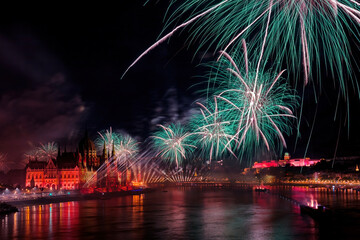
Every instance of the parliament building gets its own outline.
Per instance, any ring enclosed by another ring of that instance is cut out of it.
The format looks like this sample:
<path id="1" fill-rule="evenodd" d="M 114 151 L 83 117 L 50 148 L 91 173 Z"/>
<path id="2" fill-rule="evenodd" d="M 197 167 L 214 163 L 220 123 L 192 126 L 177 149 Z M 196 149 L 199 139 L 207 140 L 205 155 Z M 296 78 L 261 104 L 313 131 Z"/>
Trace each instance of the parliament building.
<path id="1" fill-rule="evenodd" d="M 65 189 L 66 190 L 80 189 L 90 178 L 96 178 L 97 171 L 101 165 L 111 157 L 107 152 L 105 146 L 102 155 L 98 156 L 96 150 L 94 142 L 89 137 L 86 130 L 85 136 L 80 141 L 76 152 L 66 152 L 66 150 L 61 153 L 59 148 L 56 159 L 50 159 L 46 161 L 39 161 L 36 159 L 30 159 L 26 167 L 26 187 L 33 187 L 50 189 L 55 190 Z"/>

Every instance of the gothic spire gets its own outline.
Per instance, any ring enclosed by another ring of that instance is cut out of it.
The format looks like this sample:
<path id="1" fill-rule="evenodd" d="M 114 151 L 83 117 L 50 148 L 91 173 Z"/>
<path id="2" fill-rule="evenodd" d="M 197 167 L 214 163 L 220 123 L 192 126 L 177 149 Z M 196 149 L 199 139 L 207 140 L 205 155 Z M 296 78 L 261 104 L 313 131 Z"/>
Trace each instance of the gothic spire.
<path id="1" fill-rule="evenodd" d="M 103 151 L 103 155 L 104 159 L 107 159 L 107 155 L 109 155 L 107 153 L 106 144 L 104 140 Z"/>
<path id="2" fill-rule="evenodd" d="M 115 155 L 115 150 L 114 143 L 113 141 L 112 148 L 112 156 L 114 159 Z"/>
<path id="3" fill-rule="evenodd" d="M 60 144 L 58 144 L 58 159 L 61 155 L 60 150 Z"/>

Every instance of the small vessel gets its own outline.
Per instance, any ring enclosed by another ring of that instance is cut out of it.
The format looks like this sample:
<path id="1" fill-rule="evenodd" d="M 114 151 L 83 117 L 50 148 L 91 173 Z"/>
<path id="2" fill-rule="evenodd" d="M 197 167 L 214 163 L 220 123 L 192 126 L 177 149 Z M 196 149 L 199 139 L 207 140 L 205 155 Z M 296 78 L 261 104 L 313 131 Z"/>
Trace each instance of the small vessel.
<path id="1" fill-rule="evenodd" d="M 2 202 L 1 204 L 0 202 L 0 215 L 5 214 L 14 213 L 20 211 L 15 207 L 6 203 Z"/>
<path id="2" fill-rule="evenodd" d="M 327 207 L 320 205 L 315 206 L 317 207 L 313 207 L 305 205 L 300 205 L 300 210 L 301 214 L 305 214 L 317 220 L 324 219 L 328 218 L 330 215 L 331 214 L 330 209 L 326 208 Z"/>
<path id="3" fill-rule="evenodd" d="M 270 190 L 264 187 L 263 182 L 264 181 L 261 181 L 259 186 L 255 188 L 255 192 L 269 192 Z"/>
<path id="4" fill-rule="evenodd" d="M 255 187 L 255 192 L 266 192 L 271 191 L 269 189 L 262 187 L 257 187 L 256 189 Z"/>

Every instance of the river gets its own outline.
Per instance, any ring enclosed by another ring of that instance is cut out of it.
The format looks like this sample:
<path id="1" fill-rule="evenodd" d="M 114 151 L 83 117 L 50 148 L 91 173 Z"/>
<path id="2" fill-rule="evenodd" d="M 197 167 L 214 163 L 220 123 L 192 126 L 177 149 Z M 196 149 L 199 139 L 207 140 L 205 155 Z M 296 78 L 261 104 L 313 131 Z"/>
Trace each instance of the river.
<path id="1" fill-rule="evenodd" d="M 357 238 L 360 230 L 351 229 L 354 227 L 359 228 L 359 219 L 350 212 L 350 219 L 357 219 L 357 223 L 351 220 L 350 227 L 346 220 L 333 223 L 320 224 L 308 216 L 301 215 L 298 205 L 288 200 L 280 198 L 277 194 L 260 193 L 237 190 L 210 189 L 170 188 L 165 191 L 160 190 L 142 195 L 126 196 L 103 200 L 89 200 L 29 206 L 18 205 L 20 212 L 6 216 L 1 217 L 0 239 L 125 239 L 260 239 L 329 239 L 329 237 L 335 237 L 339 239 L 350 239 Z M 349 209 L 355 209 L 359 207 L 358 195 L 354 193 L 347 193 L 352 197 L 339 196 L 333 192 L 323 192 L 305 188 L 288 188 L 281 191 L 300 201 L 308 201 L 312 199 L 324 203 L 336 208 L 343 207 Z M 348 201 L 352 202 L 350 206 L 342 204 Z"/>

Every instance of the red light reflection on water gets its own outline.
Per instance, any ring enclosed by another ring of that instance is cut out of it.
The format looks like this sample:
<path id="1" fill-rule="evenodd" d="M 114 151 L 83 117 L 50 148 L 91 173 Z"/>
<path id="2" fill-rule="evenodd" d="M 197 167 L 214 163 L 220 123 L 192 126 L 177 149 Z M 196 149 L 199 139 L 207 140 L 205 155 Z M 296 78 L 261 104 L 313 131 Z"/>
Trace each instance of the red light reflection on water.
<path id="1" fill-rule="evenodd" d="M 132 212 L 132 220 L 133 228 L 140 228 L 143 223 L 143 214 L 144 210 L 143 207 L 144 195 L 142 194 L 140 195 L 135 195 L 131 196 L 132 198 L 132 207 L 133 205 Z"/>
<path id="2" fill-rule="evenodd" d="M 45 205 L 27 206 L 19 209 L 20 212 L 7 216 L 3 219 L 1 219 L 1 230 L 0 239 L 7 239 L 9 235 L 13 238 L 26 239 L 47 239 L 53 237 L 55 231 L 58 237 L 60 232 L 70 226 L 74 227 L 74 226 L 78 225 L 78 217 L 79 213 L 78 208 L 78 202 L 66 202 L 68 203 L 52 204 Z M 66 230 L 63 235 L 66 239 Z"/>
<path id="3" fill-rule="evenodd" d="M 288 197 L 295 200 L 299 203 L 316 208 L 318 205 L 322 205 L 327 206 L 331 208 L 335 208 L 339 207 L 344 208 L 360 208 L 360 204 L 359 197 L 360 193 L 358 191 L 350 189 L 334 188 L 329 187 L 327 188 L 323 187 L 319 187 L 297 186 L 284 186 L 280 187 L 270 187 L 271 191 Z"/>
<path id="4" fill-rule="evenodd" d="M 16 238 L 21 239 L 77 239 L 83 237 L 87 238 L 126 239 L 237 239 L 290 239 L 294 236 L 302 236 L 302 239 L 312 239 L 316 232 L 312 219 L 306 219 L 298 213 L 298 207 L 294 204 L 275 195 L 266 193 L 221 190 L 177 189 L 172 189 L 165 192 L 159 191 L 151 194 L 128 196 L 103 200 L 90 200 L 78 202 L 67 202 L 25 207 L 20 208 L 20 212 L 1 219 L 0 239 Z M 302 189 L 293 195 L 302 194 Z M 317 195 L 312 194 L 315 201 Z"/>

